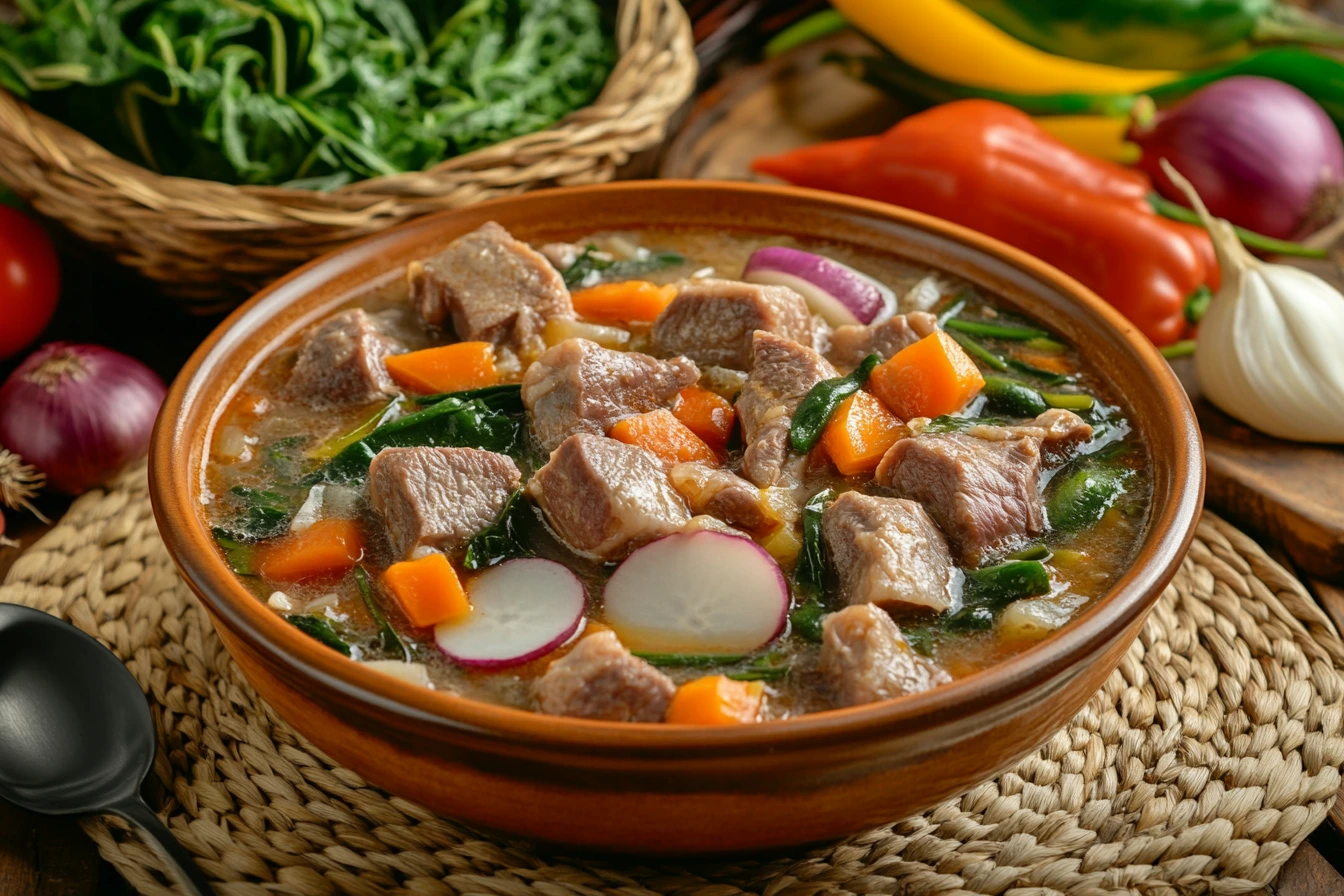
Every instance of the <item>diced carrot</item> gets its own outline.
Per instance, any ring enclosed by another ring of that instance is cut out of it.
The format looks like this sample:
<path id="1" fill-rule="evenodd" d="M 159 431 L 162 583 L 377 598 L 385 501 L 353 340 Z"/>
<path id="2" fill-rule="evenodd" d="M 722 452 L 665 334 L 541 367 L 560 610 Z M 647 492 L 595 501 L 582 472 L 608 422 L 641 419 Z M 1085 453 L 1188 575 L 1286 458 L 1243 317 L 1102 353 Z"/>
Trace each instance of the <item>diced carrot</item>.
<path id="1" fill-rule="evenodd" d="M 764 683 L 760 681 L 744 682 L 732 680 L 721 674 L 700 678 L 682 685 L 677 690 L 665 714 L 665 722 L 672 724 L 717 725 L 752 723 L 758 721 L 764 694 Z"/>
<path id="2" fill-rule="evenodd" d="M 395 563 L 383 574 L 383 583 L 394 596 L 408 620 L 416 627 L 427 627 L 463 617 L 471 611 L 468 598 L 457 574 L 447 557 L 439 553 L 433 553 L 417 559 Z"/>
<path id="3" fill-rule="evenodd" d="M 610 437 L 622 442 L 644 448 L 669 463 L 696 461 L 718 462 L 718 456 L 706 443 L 667 409 L 661 408 L 654 411 L 627 418 L 614 424 L 607 433 Z"/>
<path id="4" fill-rule="evenodd" d="M 461 342 L 387 357 L 384 362 L 389 374 L 402 387 L 421 394 L 461 391 L 495 384 L 499 379 L 494 362 L 494 348 L 490 342 Z"/>
<path id="5" fill-rule="evenodd" d="M 948 334 L 940 330 L 900 350 L 896 355 L 873 370 L 868 387 L 891 411 L 904 420 L 920 417 L 935 417 L 955 412 L 965 406 L 984 387 L 984 379 L 972 360 Z"/>
<path id="6" fill-rule="evenodd" d="M 316 521 L 304 531 L 285 536 L 275 541 L 258 546 L 255 557 L 256 568 L 263 578 L 273 581 L 291 583 L 309 579 L 338 578 L 346 573 L 362 558 L 364 551 L 363 539 L 358 523 L 352 520 L 329 519 Z"/>
<path id="7" fill-rule="evenodd" d="M 732 403 L 715 392 L 696 386 L 689 386 L 680 390 L 677 401 L 673 408 L 673 414 L 703 441 L 718 453 L 724 451 L 736 422 L 736 412 Z"/>
<path id="8" fill-rule="evenodd" d="M 845 399 L 836 410 L 823 433 L 821 441 L 825 451 L 842 475 L 851 476 L 873 472 L 886 452 L 900 437 L 904 428 L 901 420 L 887 410 L 880 400 L 868 392 L 860 391 Z"/>
<path id="9" fill-rule="evenodd" d="M 1066 357 L 1042 353 L 1017 352 L 1018 360 L 1038 368 L 1059 374 L 1069 374 L 1075 372 Z"/>
<path id="10" fill-rule="evenodd" d="M 677 290 L 675 285 L 661 286 L 645 281 L 625 281 L 601 284 L 574 292 L 571 297 L 575 313 L 585 320 L 610 323 L 615 322 L 653 322 L 676 296 Z"/>

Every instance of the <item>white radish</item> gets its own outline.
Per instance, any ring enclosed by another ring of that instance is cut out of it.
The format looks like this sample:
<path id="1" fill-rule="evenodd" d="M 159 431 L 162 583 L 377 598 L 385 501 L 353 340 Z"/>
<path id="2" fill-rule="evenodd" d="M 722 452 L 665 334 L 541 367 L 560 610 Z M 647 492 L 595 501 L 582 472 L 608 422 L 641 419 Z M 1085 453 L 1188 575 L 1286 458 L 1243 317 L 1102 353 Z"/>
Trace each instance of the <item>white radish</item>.
<path id="1" fill-rule="evenodd" d="M 790 593 L 782 570 L 766 551 L 750 539 L 704 530 L 671 534 L 633 552 L 609 579 L 604 592 L 605 621 L 615 630 L 623 643 L 633 651 L 651 653 L 742 654 L 752 652 L 782 634 L 786 623 Z"/>
<path id="2" fill-rule="evenodd" d="M 500 669 L 523 664 L 551 652 L 569 640 L 579 629 L 584 619 L 586 592 L 580 580 L 563 565 L 549 560 L 530 558 L 511 560 L 486 570 L 469 583 L 468 594 L 472 612 L 463 619 L 442 623 L 435 628 L 435 643 L 441 651 L 462 666 L 484 669 Z"/>

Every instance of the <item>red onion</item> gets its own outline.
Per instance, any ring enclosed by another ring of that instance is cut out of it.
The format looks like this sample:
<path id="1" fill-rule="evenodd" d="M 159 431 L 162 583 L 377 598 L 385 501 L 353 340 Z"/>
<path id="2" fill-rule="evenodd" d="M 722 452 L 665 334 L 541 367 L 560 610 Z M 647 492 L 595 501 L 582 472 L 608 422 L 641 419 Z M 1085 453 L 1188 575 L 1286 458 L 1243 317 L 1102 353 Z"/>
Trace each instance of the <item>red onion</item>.
<path id="1" fill-rule="evenodd" d="M 1156 113 L 1148 122 L 1138 115 L 1129 135 L 1143 150 L 1138 166 L 1150 174 L 1162 195 L 1189 204 L 1158 166 L 1164 157 L 1192 182 L 1212 214 L 1259 233 L 1287 240 L 1301 235 L 1310 222 L 1319 224 L 1331 218 L 1344 176 L 1344 145 L 1333 122 L 1315 101 L 1292 85 L 1264 77 L 1240 76 L 1219 81 L 1202 88 L 1179 105 Z"/>
<path id="2" fill-rule="evenodd" d="M 50 489 L 75 495 L 103 484 L 119 470 L 146 454 L 154 421 L 166 392 L 163 382 L 149 368 L 134 359 L 100 346 L 53 343 L 44 345 L 26 359 L 0 387 L 0 444 L 18 454 L 46 475 Z"/>
<path id="3" fill-rule="evenodd" d="M 875 279 L 833 259 L 798 249 L 776 246 L 763 248 L 754 252 L 744 268 L 743 280 L 754 283 L 788 286 L 802 295 L 813 313 L 819 315 L 833 326 L 852 324 L 870 324 L 890 317 L 896 310 L 897 300 L 893 291 Z"/>

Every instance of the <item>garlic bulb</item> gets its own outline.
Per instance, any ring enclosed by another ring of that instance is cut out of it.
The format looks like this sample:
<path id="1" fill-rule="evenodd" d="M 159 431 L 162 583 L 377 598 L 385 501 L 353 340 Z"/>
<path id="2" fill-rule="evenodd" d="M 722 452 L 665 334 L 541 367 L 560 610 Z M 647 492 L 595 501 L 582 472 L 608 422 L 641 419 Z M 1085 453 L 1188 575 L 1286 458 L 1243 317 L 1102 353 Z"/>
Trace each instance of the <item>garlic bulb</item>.
<path id="1" fill-rule="evenodd" d="M 1263 432 L 1286 440 L 1344 443 L 1344 296 L 1320 278 L 1299 268 L 1262 262 L 1244 250 L 1229 222 L 1211 217 L 1191 185 L 1164 159 L 1162 168 L 1189 199 L 1209 229 L 1222 271 L 1222 283 L 1200 325 L 1195 364 L 1202 393 L 1218 408 Z"/>

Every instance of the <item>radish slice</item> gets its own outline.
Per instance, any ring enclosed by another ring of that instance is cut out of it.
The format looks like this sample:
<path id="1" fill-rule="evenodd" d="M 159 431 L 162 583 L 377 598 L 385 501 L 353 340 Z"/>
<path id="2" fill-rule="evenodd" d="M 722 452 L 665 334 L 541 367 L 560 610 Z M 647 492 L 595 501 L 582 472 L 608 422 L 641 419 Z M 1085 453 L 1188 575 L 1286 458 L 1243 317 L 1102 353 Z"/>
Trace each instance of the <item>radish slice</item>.
<path id="1" fill-rule="evenodd" d="M 783 633 L 789 605 L 789 589 L 780 567 L 765 550 L 751 540 L 713 531 L 704 530 L 668 535 L 634 551 L 610 578 L 604 592 L 605 620 L 632 651 L 656 653 L 745 654 L 755 650 Z"/>
<path id="2" fill-rule="evenodd" d="M 869 276 L 830 258 L 801 250 L 785 247 L 765 247 L 754 252 L 747 262 L 743 275 L 745 281 L 769 285 L 782 285 L 793 289 L 804 297 L 810 309 L 832 326 L 877 323 L 893 315 L 898 307 L 893 290 Z"/>
<path id="3" fill-rule="evenodd" d="M 439 649 L 460 665 L 475 668 L 504 668 L 523 664 L 555 650 L 575 634 L 583 621 L 586 599 L 585 587 L 576 576 L 560 564 L 549 560 L 528 558 L 508 561 L 485 571 L 472 581 L 468 590 L 472 611 L 465 619 L 439 624 L 433 634 Z"/>

